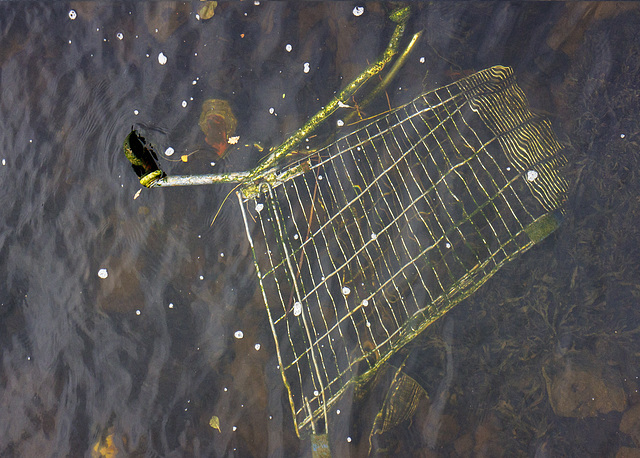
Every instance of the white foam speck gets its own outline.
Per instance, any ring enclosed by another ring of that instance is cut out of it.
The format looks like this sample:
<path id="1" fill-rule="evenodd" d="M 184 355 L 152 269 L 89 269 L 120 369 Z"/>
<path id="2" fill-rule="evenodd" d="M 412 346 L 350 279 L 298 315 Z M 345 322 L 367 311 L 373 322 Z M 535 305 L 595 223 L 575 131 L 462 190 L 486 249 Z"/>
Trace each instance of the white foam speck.
<path id="1" fill-rule="evenodd" d="M 108 276 L 108 272 L 106 268 L 100 268 L 98 272 L 98 276 L 103 279 L 107 278 Z"/>
<path id="2" fill-rule="evenodd" d="M 234 337 L 237 339 L 242 339 L 244 336 L 243 332 L 241 330 L 237 330 L 234 334 Z"/>
<path id="3" fill-rule="evenodd" d="M 362 15 L 364 12 L 364 7 L 362 6 L 357 6 L 353 8 L 353 15 L 357 17 Z"/>
<path id="4" fill-rule="evenodd" d="M 296 301 L 293 306 L 293 312 L 294 316 L 299 316 L 302 312 L 302 304 L 298 301 Z"/>
<path id="5" fill-rule="evenodd" d="M 167 62 L 167 56 L 165 56 L 163 52 L 160 52 L 158 56 L 158 61 L 160 65 L 165 65 Z"/>
<path id="6" fill-rule="evenodd" d="M 75 20 L 77 18 L 77 14 L 75 10 L 71 9 L 68 14 L 70 19 L 73 20 Z"/>
<path id="7" fill-rule="evenodd" d="M 173 148 L 172 147 L 169 147 L 165 150 L 164 154 L 167 156 L 172 156 L 174 153 L 175 152 Z"/>

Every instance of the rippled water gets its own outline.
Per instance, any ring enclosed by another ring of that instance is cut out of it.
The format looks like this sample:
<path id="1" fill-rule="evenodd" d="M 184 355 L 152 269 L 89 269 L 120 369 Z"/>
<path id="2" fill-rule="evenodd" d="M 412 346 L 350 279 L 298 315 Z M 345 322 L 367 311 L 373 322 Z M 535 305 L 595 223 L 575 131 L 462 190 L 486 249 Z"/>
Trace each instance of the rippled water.
<path id="1" fill-rule="evenodd" d="M 196 18 L 199 3 L 16 3 L 0 4 L 0 345 L 2 360 L 0 371 L 0 453 L 4 456 L 81 456 L 109 452 L 108 440 L 120 453 L 156 456 L 293 456 L 308 451 L 309 444 L 296 438 L 237 202 L 226 203 L 213 227 L 210 222 L 232 186 L 145 190 L 134 200 L 140 186 L 122 151 L 122 142 L 134 124 L 163 151 L 170 146 L 177 152 L 160 163 L 168 173 L 205 173 L 249 169 L 260 160 L 260 152 L 230 154 L 221 162 L 206 143 L 197 123 L 203 101 L 211 98 L 226 99 L 236 113 L 240 142 L 276 146 L 382 52 L 393 28 L 386 18 L 390 6 L 367 2 L 363 15 L 354 15 L 355 3 L 221 3 L 210 21 Z M 570 10 L 564 4 L 417 4 L 407 35 L 425 28 L 425 34 L 379 106 L 397 106 L 421 93 L 493 64 L 512 65 L 534 108 L 550 114 L 561 139 L 569 145 L 570 175 L 573 185 L 566 226 L 453 311 L 445 326 L 435 325 L 420 345 L 430 348 L 416 365 L 437 409 L 418 413 L 439 425 L 416 419 L 420 430 L 399 435 L 399 450 L 449 455 L 461 451 L 467 436 L 480 455 L 578 450 L 569 438 L 577 426 L 546 408 L 527 416 L 528 410 L 548 406 L 541 368 L 572 351 L 588 351 L 621 374 L 629 405 L 640 402 L 637 393 L 638 313 L 631 308 L 639 291 L 636 224 L 638 113 L 634 91 L 638 12 Z M 347 421 L 331 439 L 335 456 L 367 454 L 368 430 L 358 430 Z M 604 435 L 584 438 L 581 451 L 610 453 L 633 442 L 615 437 L 621 411 L 604 417 L 611 425 Z M 213 415 L 220 418 L 220 432 L 208 425 Z M 538 395 L 539 403 L 513 401 Z M 538 294 L 545 307 L 531 299 Z M 186 164 L 178 158 L 191 153 Z"/>

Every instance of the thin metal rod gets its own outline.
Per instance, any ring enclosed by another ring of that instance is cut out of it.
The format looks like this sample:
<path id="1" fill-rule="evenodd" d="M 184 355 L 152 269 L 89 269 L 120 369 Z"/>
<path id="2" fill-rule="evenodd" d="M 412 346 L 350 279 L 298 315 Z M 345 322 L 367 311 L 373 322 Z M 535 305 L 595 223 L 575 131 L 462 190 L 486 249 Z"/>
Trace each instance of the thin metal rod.
<path id="1" fill-rule="evenodd" d="M 250 172 L 230 172 L 232 173 L 216 174 L 190 175 L 184 175 L 166 176 L 155 181 L 151 187 L 187 186 L 200 185 L 205 185 L 219 183 L 239 183 L 247 180 L 250 176 Z"/>
<path id="2" fill-rule="evenodd" d="M 412 39 L 403 52 L 395 61 L 392 67 L 382 80 L 363 101 L 359 103 L 359 108 L 363 109 L 371 103 L 390 83 L 405 63 L 414 46 L 424 31 L 420 31 L 413 35 Z M 353 111 L 343 119 L 347 125 L 359 111 Z"/>

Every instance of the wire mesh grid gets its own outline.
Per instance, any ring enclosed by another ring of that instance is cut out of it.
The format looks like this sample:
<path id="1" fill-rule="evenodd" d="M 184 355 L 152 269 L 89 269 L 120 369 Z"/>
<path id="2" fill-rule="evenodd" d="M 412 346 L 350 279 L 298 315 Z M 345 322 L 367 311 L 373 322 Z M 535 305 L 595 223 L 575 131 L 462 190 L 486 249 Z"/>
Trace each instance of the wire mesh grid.
<path id="1" fill-rule="evenodd" d="M 285 167 L 293 172 L 287 180 L 259 184 L 259 192 L 239 194 L 244 220 L 277 349 L 280 368 L 288 393 L 298 434 L 306 431 L 332 407 L 349 385 L 368 379 L 393 353 L 480 286 L 505 263 L 556 229 L 567 184 L 557 171 L 566 162 L 548 121 L 530 112 L 523 92 L 516 84 L 510 67 L 492 67 L 452 84 L 427 93 L 316 152 Z"/>

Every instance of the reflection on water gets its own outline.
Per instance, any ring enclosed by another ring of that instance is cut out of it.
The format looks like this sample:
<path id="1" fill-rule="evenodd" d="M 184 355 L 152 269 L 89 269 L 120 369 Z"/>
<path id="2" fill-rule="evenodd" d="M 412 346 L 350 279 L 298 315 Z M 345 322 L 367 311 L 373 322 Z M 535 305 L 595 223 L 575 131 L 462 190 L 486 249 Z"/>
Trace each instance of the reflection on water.
<path id="1" fill-rule="evenodd" d="M 171 146 L 177 154 L 160 160 L 167 173 L 200 173 L 248 169 L 259 160 L 261 152 L 232 154 L 220 160 L 197 124 L 204 100 L 227 100 L 235 114 L 240 144 L 277 145 L 382 51 L 392 29 L 385 17 L 390 7 L 369 2 L 358 16 L 353 4 L 220 3 L 210 20 L 198 20 L 191 4 L 71 3 L 70 7 L 12 3 L 0 6 L 0 181 L 0 349 L 1 455 L 8 456 L 123 454 L 277 456 L 302 454 L 310 445 L 296 439 L 237 203 L 226 203 L 212 228 L 209 223 L 231 186 L 145 190 L 134 200 L 139 184 L 120 148 L 132 125 L 141 128 L 162 153 Z M 638 307 L 638 159 L 639 15 L 635 4 L 620 5 L 500 4 L 416 5 L 410 33 L 425 28 L 425 35 L 376 110 L 407 101 L 426 88 L 436 88 L 470 72 L 496 64 L 512 65 L 533 107 L 550 114 L 561 139 L 571 146 L 568 175 L 574 185 L 564 225 L 555 235 L 513 263 L 406 350 L 404 372 L 427 391 L 411 419 L 378 439 L 389 453 L 462 456 L 608 454 L 640 446 L 638 434 Z M 372 424 L 391 380 L 382 381 L 358 407 L 333 414 L 332 445 L 335 456 L 367 454 Z M 218 416 L 219 430 L 209 425 Z"/>

